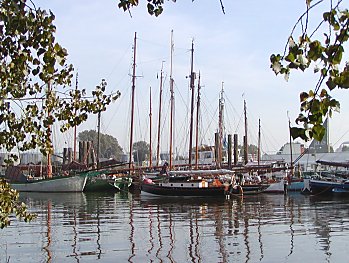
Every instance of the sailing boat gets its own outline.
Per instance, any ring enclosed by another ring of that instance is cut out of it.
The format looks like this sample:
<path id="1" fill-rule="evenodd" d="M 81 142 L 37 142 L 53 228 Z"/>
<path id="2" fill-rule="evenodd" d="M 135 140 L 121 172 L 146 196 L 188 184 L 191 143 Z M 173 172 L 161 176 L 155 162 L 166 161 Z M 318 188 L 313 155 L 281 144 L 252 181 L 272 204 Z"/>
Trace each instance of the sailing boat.
<path id="1" fill-rule="evenodd" d="M 5 178 L 10 179 L 9 182 L 12 188 L 20 192 L 82 192 L 85 186 L 87 177 L 82 175 L 68 176 L 55 176 L 51 178 L 37 179 L 33 180 L 28 177 L 21 172 L 19 167 L 12 166 L 7 169 L 5 174 Z M 15 178 L 20 178 L 21 181 L 13 180 Z"/>
<path id="2" fill-rule="evenodd" d="M 39 177 L 33 177 L 29 175 L 25 175 L 21 169 L 21 166 L 9 166 L 5 173 L 5 177 L 9 182 L 12 188 L 18 191 L 23 192 L 82 192 L 85 186 L 87 180 L 86 176 L 81 175 L 65 176 L 52 176 L 51 154 L 47 153 L 47 158 L 46 177 L 42 176 L 42 172 Z M 50 83 L 48 83 L 48 90 L 51 90 Z"/>
<path id="3" fill-rule="evenodd" d="M 253 193 L 253 194 L 261 192 L 266 187 L 262 185 L 253 186 L 251 185 L 237 185 L 235 179 L 235 171 L 226 169 L 221 169 L 221 154 L 218 154 L 217 167 L 216 169 L 206 170 L 199 170 L 197 158 L 198 154 L 198 150 L 196 150 L 196 160 L 195 169 L 192 169 L 192 148 L 194 105 L 194 86 L 195 74 L 193 71 L 193 57 L 194 45 L 192 41 L 191 58 L 190 86 L 192 95 L 191 100 L 190 136 L 189 137 L 189 152 L 188 163 L 189 169 L 184 171 L 172 171 L 172 155 L 170 152 L 170 171 L 165 173 L 165 175 L 161 178 L 153 180 L 149 178 L 145 178 L 142 182 L 141 187 L 141 193 L 150 194 L 172 196 L 229 196 L 232 194 L 236 194 L 241 195 L 245 192 L 249 194 Z M 221 142 L 216 145 L 218 148 L 217 152 L 221 152 L 222 144 Z M 221 97 L 220 99 L 220 111 L 223 109 Z M 220 127 L 220 136 L 222 139 L 222 127 Z M 220 122 L 222 122 L 223 118 L 220 114 Z M 196 136 L 196 144 L 198 144 L 198 140 Z M 196 145 L 196 149 L 198 149 L 198 145 Z M 198 130 L 195 131 L 198 135 Z"/>
<path id="4" fill-rule="evenodd" d="M 115 172 L 107 169 L 101 169 L 101 163 L 99 162 L 100 142 L 100 122 L 101 114 L 99 111 L 98 116 L 98 121 L 97 144 L 97 152 L 96 156 L 97 164 L 97 168 L 94 170 L 88 170 L 81 173 L 88 177 L 84 192 L 115 192 L 121 190 L 121 183 L 120 178 L 115 175 Z M 118 164 L 119 166 L 124 164 Z"/>

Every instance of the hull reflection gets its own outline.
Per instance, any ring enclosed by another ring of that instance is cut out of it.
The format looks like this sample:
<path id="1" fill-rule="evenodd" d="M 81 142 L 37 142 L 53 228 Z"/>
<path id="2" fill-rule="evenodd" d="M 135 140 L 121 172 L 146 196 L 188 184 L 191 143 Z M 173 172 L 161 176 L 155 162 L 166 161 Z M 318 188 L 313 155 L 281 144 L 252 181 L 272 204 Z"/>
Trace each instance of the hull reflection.
<path id="1" fill-rule="evenodd" d="M 119 193 L 39 194 L 33 193 L 19 196 L 28 204 L 30 211 L 38 214 L 37 220 L 29 224 L 16 221 L 8 228 L 3 231 L 0 237 L 0 253 L 15 262 L 135 262 L 300 262 L 343 262 L 349 255 L 346 245 L 349 238 L 349 199 L 341 199 L 330 197 L 305 196 L 297 193 L 284 196 L 265 194 L 227 200 L 220 198 L 197 198 L 145 197 L 139 194 Z"/>

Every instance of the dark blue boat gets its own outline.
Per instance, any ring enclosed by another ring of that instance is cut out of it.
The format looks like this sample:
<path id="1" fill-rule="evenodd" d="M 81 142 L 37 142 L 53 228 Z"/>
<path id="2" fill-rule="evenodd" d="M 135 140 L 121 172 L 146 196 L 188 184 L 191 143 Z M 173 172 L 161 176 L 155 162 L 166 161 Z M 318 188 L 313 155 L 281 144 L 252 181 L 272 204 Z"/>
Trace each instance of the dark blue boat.
<path id="1" fill-rule="evenodd" d="M 160 195 L 165 196 L 194 196 L 217 197 L 222 197 L 234 195 L 243 195 L 258 194 L 263 192 L 269 185 L 258 184 L 252 185 L 242 185 L 244 186 L 237 185 L 233 186 L 224 184 L 218 185 L 214 185 L 204 180 L 194 180 L 170 182 L 161 182 L 155 183 L 149 179 L 145 179 L 141 184 L 141 193 L 144 194 Z"/>
<path id="2" fill-rule="evenodd" d="M 349 194 L 349 182 L 348 180 L 340 182 L 338 181 L 332 181 L 314 180 L 310 180 L 309 184 L 311 193 L 314 194 Z"/>

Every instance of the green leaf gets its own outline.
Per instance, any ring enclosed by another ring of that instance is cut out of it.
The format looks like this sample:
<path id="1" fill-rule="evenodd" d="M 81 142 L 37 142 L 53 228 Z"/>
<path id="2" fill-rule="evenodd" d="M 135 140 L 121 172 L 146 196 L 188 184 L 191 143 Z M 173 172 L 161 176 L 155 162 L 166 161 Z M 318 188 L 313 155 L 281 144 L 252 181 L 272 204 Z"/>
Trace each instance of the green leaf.
<path id="1" fill-rule="evenodd" d="M 331 90 L 335 89 L 337 85 L 335 84 L 337 83 L 333 82 L 331 78 L 329 78 L 326 83 L 326 84 L 330 90 Z"/>

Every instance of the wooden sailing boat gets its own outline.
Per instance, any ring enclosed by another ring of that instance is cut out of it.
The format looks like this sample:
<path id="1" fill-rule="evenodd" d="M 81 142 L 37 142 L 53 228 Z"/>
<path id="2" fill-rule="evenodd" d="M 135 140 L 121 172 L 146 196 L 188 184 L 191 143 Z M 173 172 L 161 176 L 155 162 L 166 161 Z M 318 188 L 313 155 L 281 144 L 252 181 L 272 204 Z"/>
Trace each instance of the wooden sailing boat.
<path id="1" fill-rule="evenodd" d="M 47 156 L 47 161 L 46 176 L 37 177 L 33 177 L 24 174 L 19 166 L 9 166 L 5 173 L 5 178 L 7 178 L 12 188 L 18 191 L 23 192 L 82 192 L 85 186 L 86 182 L 86 176 L 79 175 L 67 176 L 52 176 L 51 154 L 48 151 Z M 48 82 L 48 93 L 51 92 L 51 86 Z M 51 136 L 51 130 L 48 126 L 48 132 Z M 47 113 L 50 114 L 50 112 Z"/>
<path id="2" fill-rule="evenodd" d="M 193 62 L 194 44 L 192 41 L 191 52 L 191 63 L 190 78 L 191 100 L 190 125 L 188 160 L 188 169 L 179 171 L 173 170 L 172 159 L 172 154 L 170 149 L 170 169 L 164 177 L 156 181 L 146 178 L 141 185 L 141 189 L 143 193 L 159 195 L 178 196 L 222 196 L 234 194 L 241 194 L 245 190 L 246 194 L 251 193 L 260 193 L 265 187 L 261 185 L 255 186 L 250 185 L 246 186 L 242 185 L 235 188 L 235 179 L 234 177 L 235 171 L 225 169 L 221 169 L 222 163 L 223 115 L 224 106 L 222 97 L 223 95 L 223 85 L 219 103 L 219 108 L 220 112 L 219 119 L 219 138 L 216 146 L 217 158 L 216 160 L 217 164 L 215 169 L 205 170 L 200 170 L 198 163 L 198 130 L 200 86 L 200 81 L 198 84 L 198 91 L 197 114 L 195 168 L 192 163 L 192 159 L 194 124 L 194 109 L 195 87 L 195 73 L 193 70 Z M 170 146 L 172 142 L 172 130 L 170 132 Z M 170 126 L 172 128 L 172 115 Z M 171 94 L 173 94 L 172 85 L 171 87 Z M 172 53 L 172 45 L 171 47 L 171 55 Z"/>

